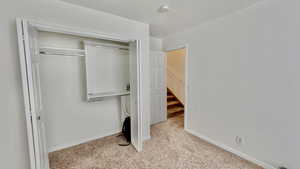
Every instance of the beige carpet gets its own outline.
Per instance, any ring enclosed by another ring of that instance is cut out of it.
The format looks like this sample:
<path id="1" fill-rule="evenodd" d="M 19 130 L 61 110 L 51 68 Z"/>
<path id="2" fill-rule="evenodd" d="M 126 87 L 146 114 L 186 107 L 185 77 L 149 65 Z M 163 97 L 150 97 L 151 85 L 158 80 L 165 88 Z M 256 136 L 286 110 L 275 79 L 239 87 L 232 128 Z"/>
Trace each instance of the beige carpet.
<path id="1" fill-rule="evenodd" d="M 257 166 L 221 149 L 214 146 L 202 140 L 183 131 L 183 117 L 181 114 L 180 116 L 174 117 L 165 122 L 151 126 L 151 134 L 152 138 L 144 143 L 143 152 L 137 153 L 132 146 L 122 147 L 117 144 L 120 143 L 125 143 L 123 139 L 115 136 L 111 136 L 93 141 L 49 154 L 51 169 L 263 169 Z"/>

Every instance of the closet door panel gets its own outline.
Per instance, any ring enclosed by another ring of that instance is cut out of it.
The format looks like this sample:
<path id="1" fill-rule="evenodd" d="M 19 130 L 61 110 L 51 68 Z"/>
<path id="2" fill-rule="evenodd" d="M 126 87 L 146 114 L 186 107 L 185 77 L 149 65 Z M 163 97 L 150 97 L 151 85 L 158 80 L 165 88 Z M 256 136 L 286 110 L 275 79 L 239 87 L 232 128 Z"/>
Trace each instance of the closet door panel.
<path id="1" fill-rule="evenodd" d="M 140 55 L 139 51 L 140 47 L 140 43 L 139 41 L 135 41 L 130 43 L 130 49 L 129 47 L 130 55 L 130 89 L 131 117 L 131 140 L 132 144 L 136 149 L 138 151 L 142 151 L 142 116 L 141 107 L 140 109 L 141 104 L 140 99 L 141 99 L 140 78 L 141 78 L 140 73 L 141 68 L 140 65 Z"/>
<path id="2" fill-rule="evenodd" d="M 153 124 L 166 120 L 167 115 L 166 102 L 166 93 L 165 70 L 165 53 L 163 52 L 152 51 L 150 52 L 150 56 L 151 62 L 150 60 L 151 65 L 150 69 L 151 73 L 151 118 L 151 124 Z"/>

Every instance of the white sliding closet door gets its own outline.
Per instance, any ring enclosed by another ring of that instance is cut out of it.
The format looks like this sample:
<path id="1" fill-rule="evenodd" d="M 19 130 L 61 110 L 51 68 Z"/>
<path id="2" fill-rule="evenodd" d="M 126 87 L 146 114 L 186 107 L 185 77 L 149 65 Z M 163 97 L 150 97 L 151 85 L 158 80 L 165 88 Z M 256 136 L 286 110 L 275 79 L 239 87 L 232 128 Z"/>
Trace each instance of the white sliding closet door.
<path id="1" fill-rule="evenodd" d="M 136 149 L 138 151 L 142 151 L 142 123 L 141 125 L 142 120 L 140 104 L 141 95 L 140 90 L 140 82 L 141 84 L 140 77 L 140 69 L 141 71 L 140 64 L 140 52 L 139 54 L 140 48 L 140 42 L 138 41 L 134 41 L 130 43 L 129 51 L 130 53 L 130 96 L 131 110 L 130 114 L 131 118 L 131 140 L 132 144 Z"/>
<path id="2" fill-rule="evenodd" d="M 17 20 L 18 38 L 19 44 L 20 60 L 22 77 L 23 93 L 24 97 L 26 118 L 28 139 L 31 165 L 31 169 L 49 169 L 48 157 L 48 153 L 46 147 L 44 118 L 43 114 L 43 110 L 40 86 L 39 65 L 39 53 L 37 45 L 37 31 L 32 28 L 28 24 L 26 20 Z"/>
<path id="3" fill-rule="evenodd" d="M 154 124 L 163 121 L 167 119 L 167 108 L 166 104 L 167 100 L 167 94 L 165 76 L 166 71 L 165 61 L 166 57 L 164 52 L 156 51 L 151 51 L 150 53 L 150 57 L 151 63 L 150 61 L 151 81 L 151 124 Z"/>

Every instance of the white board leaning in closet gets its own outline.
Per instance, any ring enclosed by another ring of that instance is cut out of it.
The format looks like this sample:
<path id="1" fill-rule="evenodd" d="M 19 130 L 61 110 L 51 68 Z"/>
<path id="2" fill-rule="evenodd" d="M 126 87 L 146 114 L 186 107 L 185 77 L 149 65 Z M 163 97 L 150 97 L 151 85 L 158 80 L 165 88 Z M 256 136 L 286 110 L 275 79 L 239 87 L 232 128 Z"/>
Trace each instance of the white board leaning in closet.
<path id="1" fill-rule="evenodd" d="M 49 169 L 48 156 L 46 147 L 45 130 L 43 112 L 43 102 L 41 90 L 40 81 L 40 76 L 39 71 L 40 65 L 39 60 L 41 56 L 40 51 L 44 54 L 47 52 L 58 52 L 57 55 L 63 55 L 66 51 L 71 52 L 80 53 L 81 51 L 47 48 L 39 49 L 37 43 L 38 31 L 58 33 L 62 34 L 88 38 L 109 40 L 129 44 L 129 50 L 128 54 L 129 60 L 129 69 L 130 97 L 131 103 L 130 107 L 131 121 L 131 138 L 133 146 L 140 152 L 142 149 L 142 117 L 140 109 L 140 91 L 141 79 L 140 75 L 141 67 L 140 65 L 141 41 L 131 37 L 123 38 L 119 38 L 122 36 L 116 36 L 100 33 L 94 33 L 95 31 L 86 31 L 69 27 L 49 24 L 23 19 L 17 19 L 18 40 L 22 81 L 26 119 L 28 140 L 31 169 Z"/>
<path id="2" fill-rule="evenodd" d="M 91 41 L 83 40 L 85 51 L 85 67 L 86 71 L 87 101 L 95 101 L 100 100 L 106 97 L 115 96 L 130 95 L 130 85 L 129 78 L 130 80 L 129 71 L 129 43 L 111 44 L 113 43 L 102 43 Z"/>

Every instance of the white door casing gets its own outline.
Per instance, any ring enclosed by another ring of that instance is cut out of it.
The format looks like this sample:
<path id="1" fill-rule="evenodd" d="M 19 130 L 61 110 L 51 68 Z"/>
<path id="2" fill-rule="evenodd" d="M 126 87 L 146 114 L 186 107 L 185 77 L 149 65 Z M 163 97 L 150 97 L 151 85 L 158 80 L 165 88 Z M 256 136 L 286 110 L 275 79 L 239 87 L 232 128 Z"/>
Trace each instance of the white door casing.
<path id="1" fill-rule="evenodd" d="M 49 169 L 48 154 L 46 147 L 45 131 L 45 127 L 42 102 L 40 85 L 39 66 L 39 53 L 37 43 L 37 31 L 29 25 L 27 21 L 23 20 L 17 20 L 18 37 L 19 43 L 20 59 L 22 79 L 23 91 L 25 107 L 27 130 L 29 145 L 31 168 L 34 169 Z"/>

